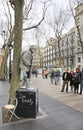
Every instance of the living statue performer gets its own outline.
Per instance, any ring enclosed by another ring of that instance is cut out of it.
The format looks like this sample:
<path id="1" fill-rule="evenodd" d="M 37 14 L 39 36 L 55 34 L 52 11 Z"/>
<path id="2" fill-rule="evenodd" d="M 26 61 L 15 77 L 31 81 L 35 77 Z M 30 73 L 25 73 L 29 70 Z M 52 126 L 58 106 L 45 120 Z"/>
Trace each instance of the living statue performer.
<path id="1" fill-rule="evenodd" d="M 32 63 L 33 56 L 32 55 L 35 49 L 33 46 L 30 46 L 30 48 L 22 53 L 20 61 L 20 67 L 21 71 L 25 74 L 23 74 L 23 79 L 20 85 L 20 87 L 21 87 L 25 86 L 23 87 L 28 88 L 30 87 L 30 75 Z"/>

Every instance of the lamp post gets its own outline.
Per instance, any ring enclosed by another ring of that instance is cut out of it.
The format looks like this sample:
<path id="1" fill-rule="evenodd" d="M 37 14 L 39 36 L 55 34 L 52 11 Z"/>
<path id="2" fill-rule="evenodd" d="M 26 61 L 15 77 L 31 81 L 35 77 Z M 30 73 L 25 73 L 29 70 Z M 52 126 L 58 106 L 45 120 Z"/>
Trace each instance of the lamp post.
<path id="1" fill-rule="evenodd" d="M 9 48 L 9 84 L 11 81 L 12 76 L 12 72 L 11 59 L 11 51 L 13 46 L 11 42 L 10 43 L 8 46 Z"/>

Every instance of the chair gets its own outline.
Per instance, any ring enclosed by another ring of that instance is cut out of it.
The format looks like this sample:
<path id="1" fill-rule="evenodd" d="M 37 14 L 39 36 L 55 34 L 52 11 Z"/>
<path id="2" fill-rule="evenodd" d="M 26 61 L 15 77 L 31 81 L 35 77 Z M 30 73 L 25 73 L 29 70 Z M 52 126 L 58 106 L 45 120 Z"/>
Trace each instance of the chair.
<path id="1" fill-rule="evenodd" d="M 15 112 L 18 102 L 17 98 L 13 98 L 15 99 L 12 99 L 11 103 L 4 106 L 4 107 L 7 111 L 5 117 L 8 115 L 8 111 L 9 113 L 10 111 L 11 115 L 8 122 L 10 122 L 13 116 L 15 116 L 18 120 L 19 118 L 15 113 Z"/>

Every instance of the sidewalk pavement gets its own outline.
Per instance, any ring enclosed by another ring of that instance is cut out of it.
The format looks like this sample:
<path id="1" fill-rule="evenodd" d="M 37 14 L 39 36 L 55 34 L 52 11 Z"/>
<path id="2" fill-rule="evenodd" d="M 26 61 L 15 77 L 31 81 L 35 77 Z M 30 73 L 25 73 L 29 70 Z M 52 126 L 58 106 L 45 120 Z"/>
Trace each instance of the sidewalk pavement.
<path id="1" fill-rule="evenodd" d="M 34 77 L 32 77 L 32 81 L 33 87 L 39 88 L 39 105 L 42 111 L 42 116 L 38 117 L 35 119 L 28 119 L 20 121 L 12 122 L 8 124 L 3 124 L 0 126 L 0 130 L 83 130 L 83 100 L 83 95 L 79 95 L 71 93 L 70 89 L 68 93 L 62 93 L 60 92 L 61 88 L 61 85 L 59 85 L 51 84 L 50 79 L 42 79 L 42 78 L 40 75 L 38 78 Z M 7 81 L 6 83 L 7 84 L 3 84 L 3 89 L 5 89 L 5 85 L 8 85 Z M 8 90 L 7 92 L 4 94 L 8 94 Z M 2 87 L 1 85 L 0 83 L 0 87 Z"/>
<path id="2" fill-rule="evenodd" d="M 8 101 L 8 97 L 9 85 L 8 81 L 0 81 L 0 126 L 2 123 L 2 109 L 1 109 L 3 105 L 4 107 L 5 103 L 6 105 Z"/>

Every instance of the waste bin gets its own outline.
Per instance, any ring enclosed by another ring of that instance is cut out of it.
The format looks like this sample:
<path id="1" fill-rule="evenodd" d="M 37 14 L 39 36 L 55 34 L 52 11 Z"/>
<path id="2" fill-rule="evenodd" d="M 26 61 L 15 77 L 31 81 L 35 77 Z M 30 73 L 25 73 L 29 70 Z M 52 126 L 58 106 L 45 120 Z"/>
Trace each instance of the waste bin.
<path id="1" fill-rule="evenodd" d="M 32 118 L 36 118 L 38 112 L 39 106 L 39 101 L 38 97 L 39 99 L 38 94 L 38 89 L 31 88 L 25 89 L 23 88 L 22 90 L 22 88 L 16 91 L 16 97 L 18 100 L 18 104 L 15 112 L 17 115 L 17 116 L 21 117 Z"/>

